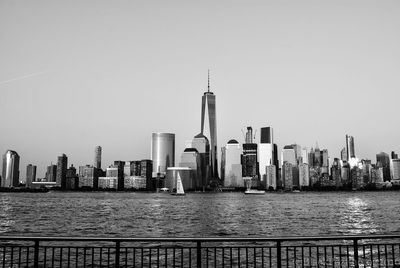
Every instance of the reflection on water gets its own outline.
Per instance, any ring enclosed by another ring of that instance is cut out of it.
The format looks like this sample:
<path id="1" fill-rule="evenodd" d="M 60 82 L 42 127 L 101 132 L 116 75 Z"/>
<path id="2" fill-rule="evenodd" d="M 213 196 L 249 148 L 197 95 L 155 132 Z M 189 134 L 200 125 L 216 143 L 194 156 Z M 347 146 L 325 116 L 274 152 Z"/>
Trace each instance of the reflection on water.
<path id="1" fill-rule="evenodd" d="M 0 199 L 0 233 L 7 233 L 11 231 L 13 226 L 15 222 L 10 214 L 12 209 L 12 207 L 10 204 L 10 200 L 8 196 L 1 196 Z"/>
<path id="2" fill-rule="evenodd" d="M 64 235 L 154 237 L 179 236 L 273 236 L 308 235 L 391 233 L 400 234 L 400 194 L 396 192 L 346 192 L 308 193 L 304 192 L 296 194 L 288 193 L 268 193 L 262 196 L 247 196 L 242 193 L 189 193 L 183 197 L 177 197 L 161 193 L 148 194 L 144 193 L 105 193 L 52 192 L 48 193 L 0 193 L 0 232 L 4 234 L 27 235 Z"/>
<path id="3" fill-rule="evenodd" d="M 371 214 L 371 209 L 368 202 L 358 197 L 350 197 L 347 203 L 348 209 L 345 213 L 345 217 L 342 221 L 342 225 L 348 225 L 349 231 L 353 234 L 363 234 L 368 233 L 373 234 L 378 232 L 377 226 L 375 223 L 373 218 Z"/>

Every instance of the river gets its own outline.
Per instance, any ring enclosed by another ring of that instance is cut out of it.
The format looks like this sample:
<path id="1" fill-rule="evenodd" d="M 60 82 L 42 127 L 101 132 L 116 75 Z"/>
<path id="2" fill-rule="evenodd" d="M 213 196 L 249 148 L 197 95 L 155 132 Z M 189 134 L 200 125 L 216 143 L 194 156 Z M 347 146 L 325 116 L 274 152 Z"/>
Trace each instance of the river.
<path id="1" fill-rule="evenodd" d="M 190 193 L 185 196 L 179 197 L 161 193 L 103 192 L 58 192 L 53 191 L 46 193 L 0 193 L 0 235 L 101 236 L 143 237 L 236 236 L 246 237 L 251 236 L 326 235 L 369 234 L 400 234 L 400 192 L 393 191 L 381 192 L 312 192 L 290 193 L 269 193 L 259 196 L 248 196 L 241 193 Z"/>

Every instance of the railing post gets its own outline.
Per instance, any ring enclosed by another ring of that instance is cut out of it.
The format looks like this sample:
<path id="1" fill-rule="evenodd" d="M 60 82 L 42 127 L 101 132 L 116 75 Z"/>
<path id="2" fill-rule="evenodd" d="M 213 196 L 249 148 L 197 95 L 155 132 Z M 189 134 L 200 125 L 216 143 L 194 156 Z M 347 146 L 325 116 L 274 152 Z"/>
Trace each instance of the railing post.
<path id="1" fill-rule="evenodd" d="M 39 258 L 39 240 L 35 240 L 34 243 L 35 241 L 34 246 L 34 268 L 38 268 Z"/>
<path id="2" fill-rule="evenodd" d="M 116 245 L 115 258 L 115 267 L 119 268 L 118 267 L 120 266 L 120 241 L 116 241 Z"/>
<path id="3" fill-rule="evenodd" d="M 281 241 L 279 240 L 275 242 L 277 242 L 277 268 L 281 268 Z"/>
<path id="4" fill-rule="evenodd" d="M 197 268 L 201 268 L 202 267 L 202 263 L 201 248 L 201 242 L 199 241 L 197 241 Z"/>
<path id="5" fill-rule="evenodd" d="M 356 239 L 353 240 L 354 256 L 354 263 L 355 261 L 354 267 L 357 268 L 359 267 L 358 256 L 358 240 Z"/>

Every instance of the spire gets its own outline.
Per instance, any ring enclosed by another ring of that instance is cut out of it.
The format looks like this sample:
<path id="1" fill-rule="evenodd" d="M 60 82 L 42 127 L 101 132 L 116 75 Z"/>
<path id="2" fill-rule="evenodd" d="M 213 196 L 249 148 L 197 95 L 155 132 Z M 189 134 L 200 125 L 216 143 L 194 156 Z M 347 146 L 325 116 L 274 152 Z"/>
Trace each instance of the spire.
<path id="1" fill-rule="evenodd" d="M 319 149 L 318 144 L 318 142 L 316 142 L 316 147 L 314 148 Z"/>
<path id="2" fill-rule="evenodd" d="M 208 92 L 210 92 L 210 71 L 208 68 Z"/>

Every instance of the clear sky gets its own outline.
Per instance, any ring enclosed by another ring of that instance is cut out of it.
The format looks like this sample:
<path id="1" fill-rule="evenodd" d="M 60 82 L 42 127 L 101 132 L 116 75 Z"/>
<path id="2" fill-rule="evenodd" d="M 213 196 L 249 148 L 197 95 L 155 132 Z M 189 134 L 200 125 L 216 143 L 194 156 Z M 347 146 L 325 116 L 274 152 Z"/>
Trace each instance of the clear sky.
<path id="1" fill-rule="evenodd" d="M 103 169 L 115 160 L 133 160 L 150 158 L 151 132 L 176 132 L 176 159 L 178 163 L 186 141 L 200 132 L 201 97 L 207 86 L 207 69 L 211 69 L 211 88 L 217 98 L 218 146 L 223 146 L 231 137 L 243 142 L 242 129 L 250 124 L 254 129 L 269 125 L 274 128 L 275 140 L 279 147 L 295 142 L 309 148 L 318 141 L 320 148 L 328 148 L 331 157 L 338 157 L 347 133 L 355 137 L 356 156 L 375 160 L 375 154 L 382 151 L 400 150 L 399 100 L 400 96 L 400 1 L 320 1 L 261 1 L 243 0 L 221 1 L 98 1 L 28 1 L 0 0 L 0 151 L 2 155 L 7 149 L 17 150 L 21 157 L 21 178 L 25 178 L 25 167 L 29 163 L 38 165 L 38 177 L 43 177 L 46 165 L 56 162 L 58 155 L 65 153 L 73 165 L 93 164 L 95 145 L 103 146 Z"/>

